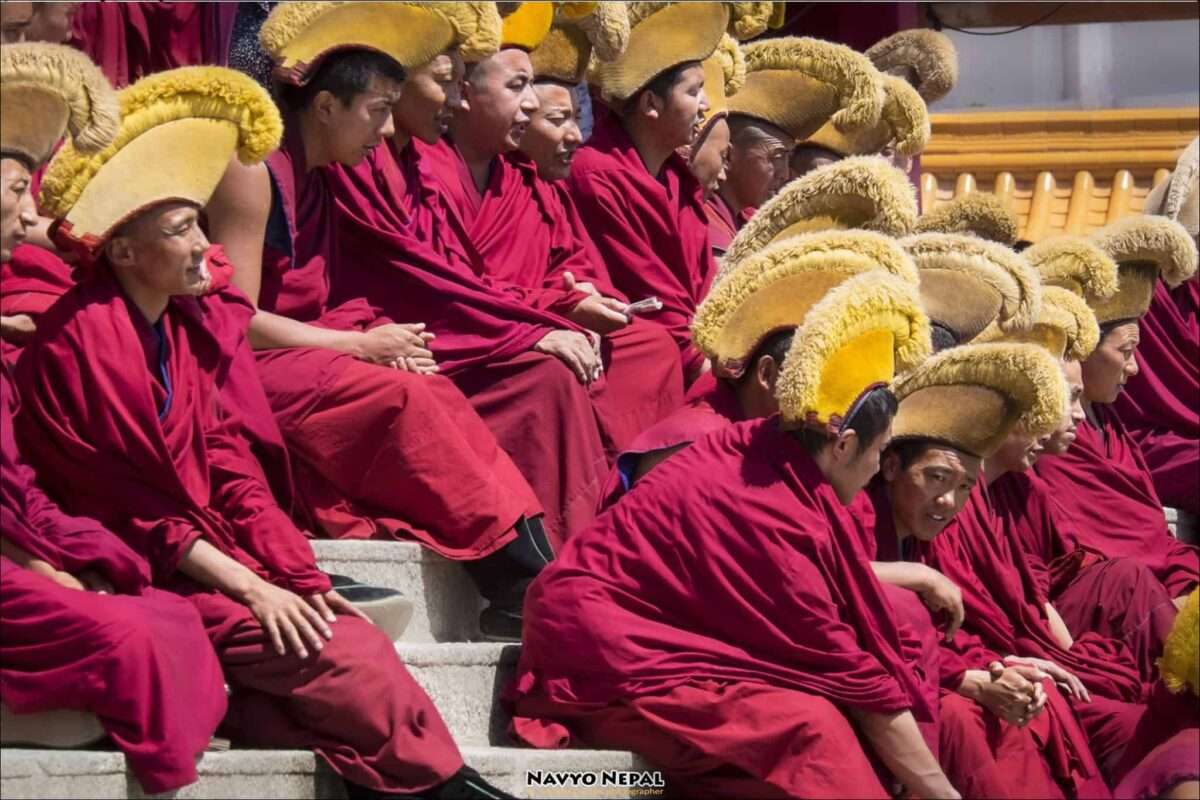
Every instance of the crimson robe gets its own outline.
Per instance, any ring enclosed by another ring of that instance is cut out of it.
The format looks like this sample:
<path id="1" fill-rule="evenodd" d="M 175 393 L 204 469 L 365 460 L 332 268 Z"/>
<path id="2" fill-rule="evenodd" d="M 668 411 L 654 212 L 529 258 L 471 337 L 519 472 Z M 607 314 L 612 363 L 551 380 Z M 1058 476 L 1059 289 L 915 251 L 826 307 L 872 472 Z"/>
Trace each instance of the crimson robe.
<path id="1" fill-rule="evenodd" d="M 422 159 L 430 167 L 425 172 L 466 235 L 481 260 L 477 271 L 498 287 L 527 303 L 565 318 L 584 297 L 582 292 L 563 290 L 564 273 L 570 272 L 579 282 L 591 282 L 602 295 L 625 299 L 612 288 L 604 263 L 597 253 L 565 191 L 538 178 L 536 164 L 520 152 L 494 158 L 487 188 L 480 193 L 459 151 L 446 139 L 437 145 L 422 149 Z M 674 410 L 682 401 L 683 377 L 677 348 L 662 328 L 644 320 L 633 320 L 630 324 L 603 337 L 604 389 L 591 392 L 607 448 L 613 456 L 625 448 L 640 432 Z"/>
<path id="2" fill-rule="evenodd" d="M 259 375 L 296 465 L 298 492 L 322 533 L 336 538 L 411 537 L 449 559 L 474 559 L 493 553 L 515 537 L 513 526 L 520 517 L 542 513 L 530 487 L 460 391 L 446 377 L 415 374 L 365 362 L 348 354 L 322 348 L 280 348 L 256 353 Z M 306 169 L 297 135 L 267 160 L 275 186 L 274 225 L 267 238 L 259 307 L 326 328 L 362 331 L 391 321 L 360 298 L 333 307 L 328 301 L 329 274 L 339 261 L 331 228 L 332 205 L 321 172 Z"/>
<path id="3" fill-rule="evenodd" d="M 1158 281 L 1149 311 L 1139 322 L 1140 339 L 1136 355 L 1140 373 L 1129 380 L 1113 407 L 1131 435 L 1140 445 L 1159 497 L 1166 505 L 1200 515 L 1200 316 L 1200 280 L 1194 278 L 1173 289 Z"/>
<path id="4" fill-rule="evenodd" d="M 465 232 L 450 229 L 454 221 L 421 172 L 428 169 L 414 142 L 398 154 L 389 140 L 355 168 L 333 166 L 321 171 L 334 204 L 338 262 L 332 273 L 332 303 L 368 302 L 393 319 L 424 323 L 437 337 L 430 343 L 443 373 L 462 391 L 529 482 L 546 512 L 545 526 L 553 544 L 585 526 L 593 516 L 601 480 L 608 461 L 596 399 L 609 390 L 606 377 L 585 388 L 559 358 L 532 349 L 555 329 L 580 330 L 556 315 L 519 300 L 478 272 Z"/>
<path id="5" fill-rule="evenodd" d="M 56 254 L 35 245 L 21 244 L 16 247 L 10 260 L 0 264 L 0 314 L 11 316 L 22 314 L 28 315 L 36 321 L 37 317 L 52 305 L 73 284 L 70 269 Z M 21 343 L 4 340 L 0 342 L 0 355 L 5 361 L 14 362 L 21 349 Z"/>
<path id="6" fill-rule="evenodd" d="M 90 2 L 80 4 L 73 23 L 71 43 L 88 55 L 115 87 L 122 88 L 149 74 L 179 67 L 213 62 L 213 51 L 206 47 L 207 17 L 215 11 L 208 3 L 178 2 Z"/>
<path id="7" fill-rule="evenodd" d="M 1164 585 L 1172 597 L 1183 596 L 1200 581 L 1200 550 L 1173 537 L 1167 527 L 1161 502 L 1154 488 L 1151 474 L 1139 446 L 1113 411 L 1097 404 L 1094 409 L 1101 428 L 1086 420 L 1078 424 L 1076 441 L 1064 455 L 1042 457 L 1034 468 L 1065 512 L 1080 545 L 1107 558 L 1127 557 L 1146 565 Z"/>
<path id="8" fill-rule="evenodd" d="M 747 208 L 735 214 L 723 197 L 718 193 L 713 193 L 704 197 L 704 209 L 708 225 L 710 243 L 715 257 L 723 256 L 728 249 L 733 239 L 755 212 L 756 208 Z"/>
<path id="9" fill-rule="evenodd" d="M 680 156 L 672 153 L 657 176 L 649 173 L 616 114 L 597 103 L 595 125 L 591 139 L 576 153 L 567 182 L 569 191 L 616 288 L 633 301 L 653 296 L 660 298 L 664 308 L 649 319 L 667 328 L 680 350 L 685 374 L 692 380 L 697 376 L 705 358 L 691 341 L 689 325 L 717 270 L 711 251 L 702 188 Z"/>
<path id="10" fill-rule="evenodd" d="M 799 441 L 779 430 L 777 416 L 734 425 L 703 438 L 649 474 L 624 501 L 603 513 L 587 530 L 573 538 L 531 586 L 525 604 L 526 632 L 513 693 L 515 734 L 536 747 L 562 747 L 574 737 L 592 745 L 632 747 L 655 761 L 692 796 L 880 796 L 882 788 L 848 725 L 816 721 L 834 705 L 883 714 L 911 710 L 919 721 L 931 721 L 935 715 L 879 585 L 850 530 L 854 522 Z"/>
<path id="11" fill-rule="evenodd" d="M 334 638 L 304 662 L 293 654 L 277 656 L 250 609 L 216 590 L 197 585 L 177 568 L 192 543 L 201 538 L 263 579 L 304 596 L 329 591 L 329 579 L 318 569 L 309 543 L 274 500 L 248 447 L 238 408 L 221 393 L 237 352 L 248 353 L 245 333 L 254 309 L 244 296 L 226 286 L 202 298 L 172 298 L 159 322 L 152 326 L 126 297 L 104 263 L 90 278 L 70 291 L 43 316 L 37 334 L 18 362 L 18 380 L 27 391 L 18 429 L 21 446 L 48 485 L 72 512 L 97 517 L 149 563 L 155 584 L 185 596 L 198 611 L 232 688 L 233 731 L 239 739 L 258 745 L 312 747 L 345 780 L 383 792 L 417 792 L 442 782 L 462 766 L 462 759 L 435 707 L 399 661 L 391 642 L 377 629 L 357 618 L 343 617 L 334 624 Z M 253 708 L 253 726 L 238 725 L 244 703 Z"/>

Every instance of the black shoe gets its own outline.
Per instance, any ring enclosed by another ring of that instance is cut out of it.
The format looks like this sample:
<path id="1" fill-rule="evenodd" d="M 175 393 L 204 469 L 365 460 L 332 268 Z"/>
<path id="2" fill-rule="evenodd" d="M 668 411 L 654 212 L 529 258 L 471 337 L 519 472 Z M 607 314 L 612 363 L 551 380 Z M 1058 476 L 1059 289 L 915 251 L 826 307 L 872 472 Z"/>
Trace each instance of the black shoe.
<path id="1" fill-rule="evenodd" d="M 520 611 L 490 606 L 481 612 L 479 622 L 481 637 L 484 641 L 509 643 L 520 643 L 522 638 L 523 624 L 523 617 Z"/>
<path id="2" fill-rule="evenodd" d="M 338 588 L 339 594 L 363 613 L 393 641 L 397 641 L 403 634 L 411 620 L 414 610 L 414 603 L 398 591 L 380 587 L 355 584 Z"/>
<path id="3" fill-rule="evenodd" d="M 362 585 L 359 581 L 349 576 L 331 573 L 327 573 L 327 576 L 330 580 L 332 588 L 339 591 L 346 587 Z"/>
<path id="4" fill-rule="evenodd" d="M 459 771 L 444 783 L 418 794 L 403 794 L 382 792 L 344 781 L 348 800 L 517 800 L 514 796 L 506 793 L 488 783 L 473 769 L 464 765 Z"/>

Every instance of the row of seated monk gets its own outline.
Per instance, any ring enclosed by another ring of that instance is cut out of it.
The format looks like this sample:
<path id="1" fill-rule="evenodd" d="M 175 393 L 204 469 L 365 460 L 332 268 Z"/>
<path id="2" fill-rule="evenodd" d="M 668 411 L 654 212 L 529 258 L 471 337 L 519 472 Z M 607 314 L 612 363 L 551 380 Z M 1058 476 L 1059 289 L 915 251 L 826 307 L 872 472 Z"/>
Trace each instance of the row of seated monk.
<path id="1" fill-rule="evenodd" d="M 28 42 L 0 46 L 3 314 L 3 593 L 0 700 L 18 715 L 69 707 L 94 713 L 147 792 L 170 791 L 196 780 L 195 760 L 218 729 L 238 746 L 312 748 L 345 781 L 349 797 L 504 797 L 464 761 L 440 714 L 358 603 L 357 582 L 318 570 L 308 537 L 412 540 L 463 566 L 487 603 L 478 626 L 486 639 L 523 642 L 507 700 L 513 739 L 528 746 L 636 750 L 687 797 L 1196 796 L 1200 791 L 1199 552 L 1168 532 L 1163 502 L 1197 511 L 1196 355 L 1196 142 L 1185 153 L 1153 210 L 1096 232 L 1016 249 L 1016 221 L 995 199 L 977 195 L 921 218 L 904 164 L 928 139 L 923 97 L 945 92 L 946 43 L 930 32 L 903 32 L 868 57 L 822 41 L 789 37 L 737 43 L 766 29 L 771 4 L 601 5 L 557 13 L 546 3 L 287 3 L 271 10 L 256 37 L 275 68 L 270 91 L 238 70 L 194 65 L 148 75 L 116 94 L 88 58 L 64 45 Z M 582 143 L 578 85 L 590 61 L 594 128 Z"/>

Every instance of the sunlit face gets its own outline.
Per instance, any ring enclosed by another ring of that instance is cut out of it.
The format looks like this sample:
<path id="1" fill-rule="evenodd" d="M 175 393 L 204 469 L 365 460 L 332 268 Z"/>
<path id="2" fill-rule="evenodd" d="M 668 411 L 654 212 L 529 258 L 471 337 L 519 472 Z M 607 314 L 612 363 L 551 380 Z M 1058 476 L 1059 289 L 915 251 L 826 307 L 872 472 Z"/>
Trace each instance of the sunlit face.
<path id="1" fill-rule="evenodd" d="M 1064 360 L 1061 365 L 1068 386 L 1070 403 L 1068 412 L 1060 425 L 1050 436 L 1046 444 L 1046 453 L 1053 455 L 1060 455 L 1066 452 L 1076 439 L 1076 431 L 1078 424 L 1086 418 L 1082 403 L 1084 390 L 1081 364 L 1074 360 Z"/>
<path id="2" fill-rule="evenodd" d="M 860 451 L 857 436 L 853 431 L 843 432 L 831 446 L 833 450 L 832 466 L 828 479 L 843 504 L 848 505 L 879 471 L 881 454 L 891 439 L 891 426 L 890 421 L 887 429 Z"/>
<path id="3" fill-rule="evenodd" d="M 349 104 L 345 104 L 332 94 L 322 91 L 315 97 L 313 105 L 321 120 L 329 162 L 351 166 L 357 165 L 380 143 L 394 134 L 392 107 L 400 100 L 402 84 L 376 73 L 365 90 L 355 95 Z"/>
<path id="4" fill-rule="evenodd" d="M 906 467 L 902 467 L 899 455 L 893 451 L 883 458 L 882 476 L 886 484 L 897 529 L 902 535 L 913 536 L 922 541 L 931 541 L 947 526 L 967 502 L 978 478 L 981 459 L 952 448 L 938 445 L 931 445 Z"/>
<path id="5" fill-rule="evenodd" d="M 1045 451 L 1045 447 L 1049 437 L 1045 436 L 1036 437 L 1030 434 L 1020 425 L 1015 425 L 995 454 L 988 459 L 989 468 L 995 467 L 1001 472 L 1024 472 L 1031 468 Z"/>
<path id="6" fill-rule="evenodd" d="M 790 160 L 793 142 L 780 131 L 768 130 L 766 125 L 755 125 L 758 135 L 745 144 L 734 143 L 731 150 L 726 186 L 728 191 L 742 203 L 749 207 L 758 208 L 774 195 L 790 178 Z"/>
<path id="7" fill-rule="evenodd" d="M 435 57 L 431 62 L 409 73 L 403 86 L 401 99 L 392 108 L 396 127 L 426 144 L 436 144 L 447 131 L 454 112 L 460 105 L 464 67 L 461 55 L 455 50 Z"/>
<path id="8" fill-rule="evenodd" d="M 115 271 L 141 288 L 162 296 L 199 295 L 208 289 L 212 279 L 204 256 L 210 244 L 199 224 L 199 209 L 190 203 L 172 202 L 157 206 L 145 212 L 124 227 L 106 246 L 109 260 Z"/>
<path id="9" fill-rule="evenodd" d="M 715 193 L 726 178 L 730 155 L 730 130 L 727 120 L 722 117 L 712 123 L 707 134 L 694 151 L 690 164 L 691 171 L 704 188 L 706 193 L 711 194 Z"/>
<path id="10" fill-rule="evenodd" d="M 80 4 L 76 2 L 46 2 L 37 4 L 32 20 L 26 35 L 27 40 L 57 43 L 66 42 L 71 36 L 74 18 Z"/>
<path id="11" fill-rule="evenodd" d="M 1131 321 L 1113 328 L 1103 335 L 1099 345 L 1082 365 L 1082 376 L 1084 388 L 1084 398 L 1088 403 L 1110 404 L 1116 401 L 1126 382 L 1139 372 L 1135 354 L 1140 340 L 1139 324 L 1135 321 Z"/>
<path id="12" fill-rule="evenodd" d="M 6 263 L 12 259 L 13 250 L 27 237 L 27 230 L 36 223 L 37 218 L 30 190 L 30 172 L 22 161 L 12 158 L 5 158 L 0 161 L 0 263 Z"/>
<path id="13" fill-rule="evenodd" d="M 579 113 L 573 91 L 565 85 L 552 82 L 540 82 L 533 85 L 539 104 L 521 140 L 521 150 L 535 162 L 540 177 L 550 181 L 566 179 L 569 173 L 574 154 L 582 143 L 582 135 L 579 125 Z"/>
<path id="14" fill-rule="evenodd" d="M 665 103 L 650 93 L 658 115 L 658 132 L 664 144 L 669 143 L 671 150 L 690 144 L 697 130 L 701 119 L 709 109 L 704 89 L 704 74 L 702 66 L 693 64 L 680 72 L 667 95 Z"/>
<path id="15" fill-rule="evenodd" d="M 0 5 L 0 44 L 18 43 L 27 40 L 29 27 L 32 23 L 34 12 L 34 4 L 30 2 L 10 2 L 10 0 L 4 0 Z"/>
<path id="16" fill-rule="evenodd" d="M 466 81 L 466 109 L 458 119 L 461 129 L 456 127 L 456 138 L 469 138 L 478 151 L 498 154 L 517 149 L 534 113 L 538 110 L 538 98 L 532 86 L 532 66 L 527 52 L 514 48 L 506 48 L 474 65 Z"/>

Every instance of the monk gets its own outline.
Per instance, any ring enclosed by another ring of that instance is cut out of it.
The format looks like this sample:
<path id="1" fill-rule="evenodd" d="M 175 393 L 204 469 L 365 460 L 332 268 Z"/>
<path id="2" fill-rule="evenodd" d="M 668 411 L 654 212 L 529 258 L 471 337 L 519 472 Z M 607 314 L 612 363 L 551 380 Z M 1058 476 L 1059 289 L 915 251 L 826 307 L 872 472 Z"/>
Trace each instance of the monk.
<path id="1" fill-rule="evenodd" d="M 125 121 L 118 158 L 85 161 L 65 147 L 51 165 L 43 198 L 61 218 L 55 235 L 90 258 L 89 276 L 48 311 L 18 365 L 18 378 L 29 390 L 17 432 L 51 491 L 69 499 L 70 511 L 96 516 L 150 563 L 154 584 L 184 597 L 198 610 L 233 691 L 227 726 L 238 742 L 259 747 L 312 748 L 347 782 L 351 796 L 399 795 L 492 797 L 498 794 L 465 765 L 438 712 L 401 663 L 390 640 L 349 605 L 318 570 L 309 543 L 271 496 L 249 448 L 239 408 L 225 400 L 221 388 L 244 340 L 253 306 L 207 266 L 213 253 L 199 225 L 200 206 L 215 187 L 240 138 L 248 161 L 255 157 L 261 122 L 249 78 L 216 67 L 154 75 L 126 91 Z M 125 164 L 141 167 L 163 147 L 183 147 L 209 136 L 197 150 L 195 171 L 167 185 L 140 186 L 136 173 L 118 174 Z M 77 173 L 84 168 L 92 181 L 121 180 L 142 205 L 130 211 L 114 208 Z"/>
<path id="2" fill-rule="evenodd" d="M 257 352 L 258 372 L 294 462 L 299 495 L 321 534 L 337 538 L 412 538 L 445 557 L 472 564 L 467 569 L 490 604 L 480 619 L 486 635 L 501 639 L 519 639 L 520 595 L 550 550 L 541 526 L 541 507 L 525 479 L 454 384 L 440 375 L 428 345 L 433 336 L 420 324 L 395 324 L 362 298 L 338 304 L 329 300 L 330 273 L 341 258 L 332 223 L 333 209 L 322 168 L 337 161 L 356 164 L 370 147 L 391 133 L 391 104 L 405 76 L 400 64 L 384 54 L 345 48 L 318 63 L 304 86 L 280 89 L 289 117 L 289 136 L 264 165 L 246 166 L 232 161 L 207 208 L 209 229 L 236 266 L 234 281 L 259 305 L 249 333 Z"/>
<path id="3" fill-rule="evenodd" d="M 727 177 L 713 201 L 723 205 L 728 216 L 734 220 L 738 229 L 758 208 L 783 187 L 791 177 L 789 165 L 795 143 L 787 132 L 764 120 L 734 112 L 729 115 L 730 141 L 730 157 Z"/>
<path id="4" fill-rule="evenodd" d="M 722 205 L 717 205 L 717 194 L 722 183 L 727 179 L 730 150 L 730 132 L 727 117 L 723 114 L 704 125 L 696 140 L 688 149 L 688 166 L 703 188 L 706 214 L 708 218 L 710 239 L 715 259 L 724 254 L 737 231 L 737 224 L 726 216 Z"/>

